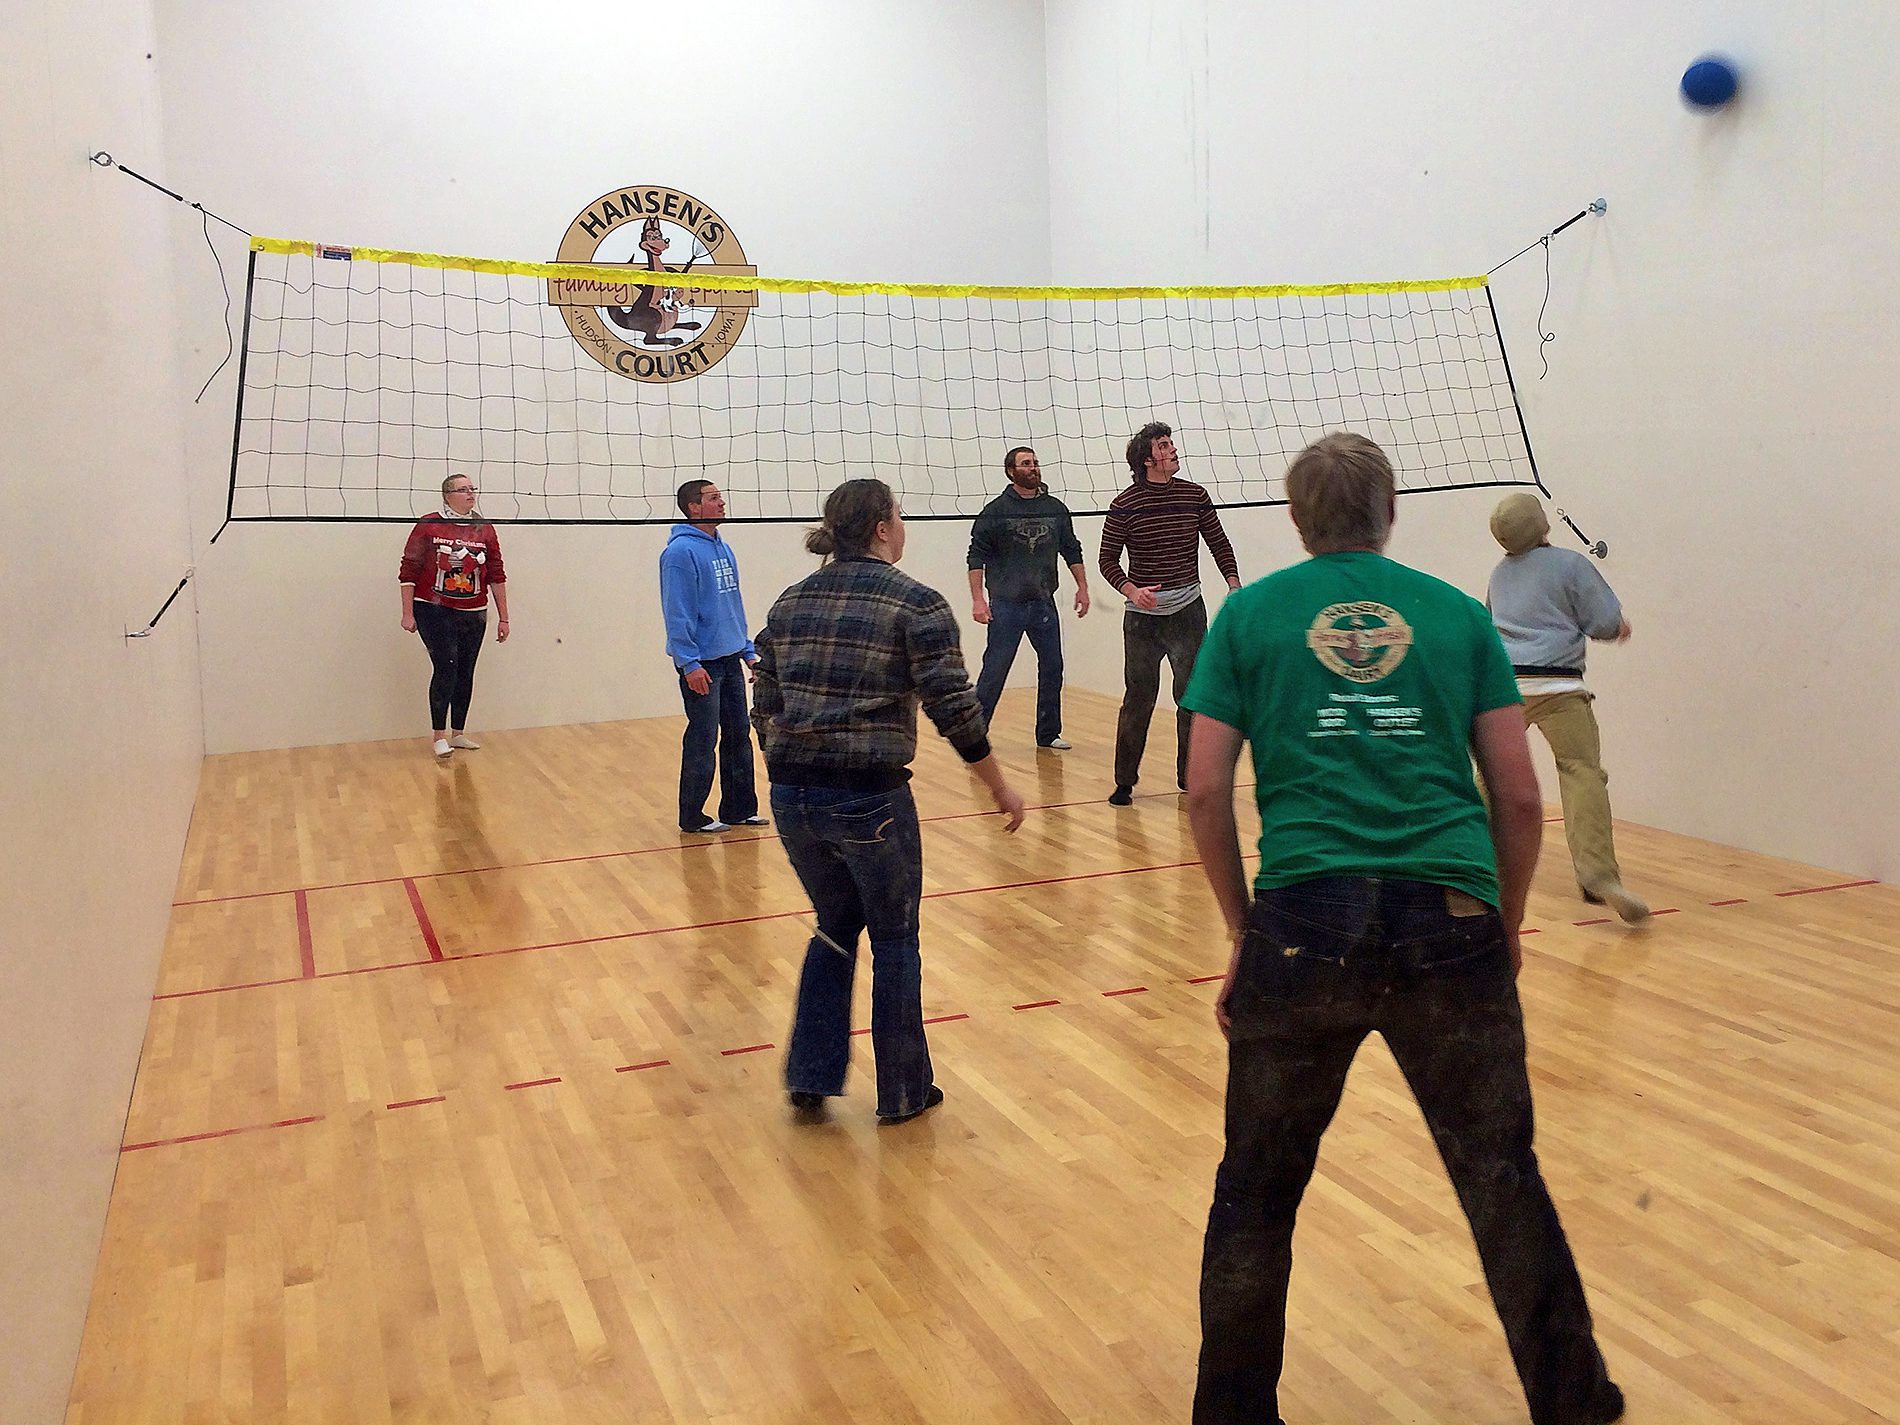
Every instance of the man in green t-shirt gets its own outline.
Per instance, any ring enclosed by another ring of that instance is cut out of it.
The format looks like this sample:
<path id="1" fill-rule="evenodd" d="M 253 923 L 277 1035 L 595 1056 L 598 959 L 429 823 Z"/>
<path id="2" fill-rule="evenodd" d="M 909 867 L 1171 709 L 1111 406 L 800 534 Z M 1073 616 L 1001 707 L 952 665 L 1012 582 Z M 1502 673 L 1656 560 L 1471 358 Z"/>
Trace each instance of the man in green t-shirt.
<path id="1" fill-rule="evenodd" d="M 1302 452 L 1286 475 L 1292 517 L 1311 558 L 1229 596 L 1204 643 L 1182 706 L 1195 714 L 1188 771 L 1189 819 L 1234 948 L 1215 1014 L 1229 1045 L 1225 1149 L 1210 1210 L 1200 1288 L 1203 1340 L 1193 1414 L 1196 1423 L 1276 1421 L 1295 1215 L 1359 1044 L 1374 1030 L 1384 1037 L 1420 1105 L 1470 1223 L 1535 1425 L 1603 1425 L 1622 1416 L 1623 1396 L 1607 1375 L 1573 1258 L 1534 1156 L 1532 1106 L 1515 975 L 1522 960 L 1518 931 L 1541 838 L 1542 805 L 1511 667 L 1484 607 L 1453 587 L 1383 556 L 1397 504 L 1391 466 L 1378 446 L 1358 435 L 1333 434 Z M 1248 898 L 1234 810 L 1235 769 L 1243 743 L 1251 746 L 1262 829 L 1254 897 Z M 1493 796 L 1489 816 L 1472 779 L 1474 755 Z"/>

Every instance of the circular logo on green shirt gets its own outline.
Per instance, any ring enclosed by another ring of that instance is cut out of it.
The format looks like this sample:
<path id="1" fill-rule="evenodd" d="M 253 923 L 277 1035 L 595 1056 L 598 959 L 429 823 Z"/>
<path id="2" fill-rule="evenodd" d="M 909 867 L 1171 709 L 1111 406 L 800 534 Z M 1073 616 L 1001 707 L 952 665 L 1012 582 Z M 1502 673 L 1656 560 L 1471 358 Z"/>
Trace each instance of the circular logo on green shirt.
<path id="1" fill-rule="evenodd" d="M 1391 674 L 1403 661 L 1414 639 L 1411 628 L 1396 610 L 1374 601 L 1331 604 L 1317 615 L 1307 632 L 1307 646 L 1328 670 L 1355 683 L 1367 684 L 1379 681 Z"/>

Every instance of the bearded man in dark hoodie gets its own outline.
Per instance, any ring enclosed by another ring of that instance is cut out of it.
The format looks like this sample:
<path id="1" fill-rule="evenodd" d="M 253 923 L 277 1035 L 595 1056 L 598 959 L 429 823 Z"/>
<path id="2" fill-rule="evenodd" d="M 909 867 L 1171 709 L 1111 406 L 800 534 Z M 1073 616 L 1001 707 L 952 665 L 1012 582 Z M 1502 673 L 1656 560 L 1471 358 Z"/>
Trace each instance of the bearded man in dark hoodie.
<path id="1" fill-rule="evenodd" d="M 717 533 L 726 515 L 725 499 L 714 482 L 697 478 L 680 485 L 676 499 L 686 521 L 674 525 L 659 562 L 661 602 L 666 631 L 666 651 L 676 667 L 686 714 L 679 787 L 679 827 L 689 833 L 719 833 L 737 826 L 768 826 L 759 812 L 747 694 L 747 668 L 758 659 L 746 625 L 735 552 Z M 709 817 L 704 808 L 712 787 L 716 762 L 721 789 L 717 817 Z"/>

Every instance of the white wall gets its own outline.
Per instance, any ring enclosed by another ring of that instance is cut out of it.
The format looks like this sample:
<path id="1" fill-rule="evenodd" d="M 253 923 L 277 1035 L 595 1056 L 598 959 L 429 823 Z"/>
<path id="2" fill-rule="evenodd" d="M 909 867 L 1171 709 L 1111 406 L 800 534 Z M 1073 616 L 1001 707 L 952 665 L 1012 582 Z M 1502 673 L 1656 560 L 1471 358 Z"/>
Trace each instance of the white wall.
<path id="1" fill-rule="evenodd" d="M 1900 620 L 1891 549 L 1900 485 L 1891 478 L 1900 331 L 1886 277 L 1900 264 L 1900 94 L 1890 81 L 1900 10 L 1862 3 L 1614 3 L 1541 9 L 1477 0 L 1425 7 L 1357 0 L 1322 6 L 1214 1 L 1048 0 L 1052 268 L 1065 280 L 1306 281 L 1449 275 L 1486 270 L 1601 193 L 1611 206 L 1554 242 L 1548 379 L 1537 380 L 1541 253 L 1519 259 L 1494 284 L 1531 436 L 1547 482 L 1590 534 L 1613 546 L 1604 570 L 1624 599 L 1638 637 L 1591 659 L 1620 816 L 1888 880 L 1900 873 L 1900 742 L 1890 707 L 1900 676 Z M 1407 499 L 1394 552 L 1479 592 L 1492 559 L 1481 494 Z M 1710 48 L 1732 53 L 1746 71 L 1743 99 L 1720 115 L 1690 113 L 1674 93 L 1682 69 Z M 1235 518 L 1244 542 L 1275 519 Z"/>
<path id="2" fill-rule="evenodd" d="M 174 357 L 168 233 L 187 220 L 179 206 L 85 160 L 90 149 L 106 147 L 145 172 L 163 163 L 146 0 L 103 0 L 81 7 L 8 5 L 0 45 L 0 268 L 7 337 L 0 345 L 0 533 L 6 545 L 8 599 L 0 627 L 0 720 L 8 745 L 0 766 L 0 1263 L 0 1419 L 12 1425 L 51 1425 L 63 1416 L 202 752 L 193 599 L 183 595 L 152 638 L 128 642 L 123 633 L 149 620 L 191 559 Z"/>
<path id="3" fill-rule="evenodd" d="M 368 245 L 505 257 L 547 257 L 582 206 L 623 183 L 658 183 L 688 191 L 722 212 L 762 271 L 795 275 L 1045 282 L 1049 280 L 1041 5 L 1034 0 L 994 0 L 952 7 L 841 0 L 819 7 L 753 1 L 659 11 L 576 0 L 528 12 L 518 5 L 340 3 L 286 8 L 159 0 L 168 171 L 177 186 L 260 233 Z M 397 627 L 394 572 L 404 530 L 393 526 L 245 525 L 227 531 L 202 570 L 208 745 L 223 750 L 419 735 L 426 725 L 426 657 Z M 504 529 L 514 639 L 484 652 L 471 722 L 489 728 L 678 713 L 678 698 L 662 652 L 655 574 L 664 528 Z M 754 623 L 779 590 L 814 567 L 791 528 L 734 528 Z M 199 517 L 222 516 L 234 375 L 225 374 L 190 433 Z M 189 293 L 182 346 L 187 370 L 208 372 L 224 349 L 216 284 L 204 253 L 179 243 L 179 271 Z M 964 530 L 920 524 L 907 568 L 945 589 L 961 589 Z M 226 245 L 241 272 L 241 242 Z"/>

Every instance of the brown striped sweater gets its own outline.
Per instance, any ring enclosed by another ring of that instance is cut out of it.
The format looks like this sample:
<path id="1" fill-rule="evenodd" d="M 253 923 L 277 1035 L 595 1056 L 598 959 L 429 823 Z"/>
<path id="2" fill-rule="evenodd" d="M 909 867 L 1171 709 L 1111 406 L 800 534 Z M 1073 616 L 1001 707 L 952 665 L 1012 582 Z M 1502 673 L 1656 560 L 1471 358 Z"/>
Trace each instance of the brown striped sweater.
<path id="1" fill-rule="evenodd" d="M 1110 587 L 1121 591 L 1128 583 L 1165 590 L 1199 582 L 1199 539 L 1204 539 L 1222 575 L 1231 582 L 1240 578 L 1234 553 L 1209 496 L 1200 485 L 1177 477 L 1161 484 L 1139 479 L 1111 500 L 1104 528 L 1099 566 Z M 1129 560 L 1126 572 L 1119 560 L 1125 548 Z"/>

